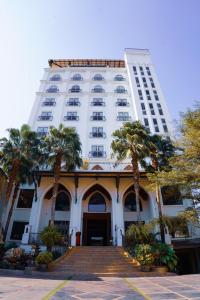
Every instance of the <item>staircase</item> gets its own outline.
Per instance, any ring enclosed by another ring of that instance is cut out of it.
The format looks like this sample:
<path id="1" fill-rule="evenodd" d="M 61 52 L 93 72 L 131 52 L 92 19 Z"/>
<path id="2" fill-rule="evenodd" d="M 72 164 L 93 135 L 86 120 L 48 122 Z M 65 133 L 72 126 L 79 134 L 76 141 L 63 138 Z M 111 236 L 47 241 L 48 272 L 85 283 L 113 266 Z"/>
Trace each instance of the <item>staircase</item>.
<path id="1" fill-rule="evenodd" d="M 68 253 L 59 261 L 53 265 L 52 270 L 55 275 L 65 276 L 70 275 L 83 275 L 108 276 L 138 276 L 139 270 L 136 262 L 129 258 L 124 256 L 122 247 L 115 247 L 107 246 L 109 247 L 97 246 L 82 246 L 74 248 Z"/>

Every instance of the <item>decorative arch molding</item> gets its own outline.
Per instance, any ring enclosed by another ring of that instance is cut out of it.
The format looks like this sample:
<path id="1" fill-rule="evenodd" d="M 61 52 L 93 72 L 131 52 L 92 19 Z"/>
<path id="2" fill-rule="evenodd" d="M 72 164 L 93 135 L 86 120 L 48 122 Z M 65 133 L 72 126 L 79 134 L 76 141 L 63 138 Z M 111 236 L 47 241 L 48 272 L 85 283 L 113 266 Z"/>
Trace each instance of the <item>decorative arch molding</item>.
<path id="1" fill-rule="evenodd" d="M 93 166 L 91 170 L 103 170 L 103 169 L 100 165 L 97 165 Z"/>
<path id="2" fill-rule="evenodd" d="M 149 200 L 149 196 L 147 192 L 145 191 L 143 187 L 140 186 L 139 195 L 141 199 L 145 201 Z M 123 194 L 123 202 L 124 200 L 124 199 L 128 193 L 132 192 L 135 193 L 134 190 L 134 186 L 133 184 L 127 188 Z"/>
<path id="3" fill-rule="evenodd" d="M 82 200 L 85 200 L 95 192 L 97 192 L 97 191 L 101 193 L 103 195 L 110 201 L 112 201 L 112 199 L 109 193 L 104 187 L 99 184 L 95 184 L 93 185 L 88 189 L 87 190 L 83 195 Z"/>
<path id="4" fill-rule="evenodd" d="M 68 195 L 71 201 L 71 195 L 67 188 L 62 184 L 60 182 L 58 188 L 58 193 L 62 191 L 66 192 Z M 51 188 L 46 191 L 43 198 L 49 200 L 52 198 L 53 194 L 53 185 Z"/>

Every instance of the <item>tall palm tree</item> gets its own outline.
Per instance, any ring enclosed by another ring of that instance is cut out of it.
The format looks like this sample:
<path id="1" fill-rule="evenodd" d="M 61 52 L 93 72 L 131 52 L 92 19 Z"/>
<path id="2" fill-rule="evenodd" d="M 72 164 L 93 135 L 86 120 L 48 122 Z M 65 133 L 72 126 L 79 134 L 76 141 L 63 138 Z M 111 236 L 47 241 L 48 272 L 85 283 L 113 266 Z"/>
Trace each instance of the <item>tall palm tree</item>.
<path id="1" fill-rule="evenodd" d="M 175 148 L 170 138 L 168 137 L 164 137 L 160 135 L 155 134 L 151 136 L 149 136 L 150 144 L 149 142 L 150 147 L 151 165 L 146 165 L 146 170 L 151 172 L 155 172 L 155 173 L 163 170 L 168 172 L 171 168 L 169 164 L 169 159 L 173 156 L 175 152 Z M 165 224 L 164 224 L 162 208 L 161 201 L 161 192 L 160 187 L 158 184 L 157 180 L 155 180 L 156 198 L 157 203 L 158 207 L 159 219 L 160 230 L 161 240 L 164 244 L 165 242 Z"/>
<path id="2" fill-rule="evenodd" d="M 52 201 L 51 212 L 51 217 L 50 224 L 53 225 L 55 217 L 55 205 L 58 192 L 59 181 L 61 172 L 62 163 L 66 171 L 73 171 L 76 167 L 80 167 L 82 163 L 80 156 L 81 150 L 81 145 L 79 137 L 74 128 L 68 128 L 63 126 L 65 125 L 60 124 L 58 129 L 52 126 L 49 133 L 45 139 L 45 150 L 47 157 L 47 164 L 53 168 L 54 172 L 54 181 Z"/>
<path id="3" fill-rule="evenodd" d="M 7 185 L 6 196 L 6 200 L 8 204 L 13 188 L 14 188 L 11 204 L 10 206 L 6 223 L 4 230 L 4 240 L 6 237 L 15 202 L 18 192 L 20 184 L 27 183 L 31 183 L 32 179 L 32 175 L 34 168 L 38 163 L 40 159 L 40 153 L 39 149 L 40 141 L 37 136 L 36 132 L 32 131 L 28 125 L 23 125 L 20 130 L 18 129 L 12 128 L 8 130 L 9 134 L 9 138 L 4 138 L 0 140 L 3 146 L 2 146 L 0 158 L 0 165 L 7 176 L 8 180 Z"/>
<path id="4" fill-rule="evenodd" d="M 113 137 L 114 139 L 111 145 L 113 152 L 114 156 L 116 156 L 118 161 L 125 160 L 123 159 L 129 158 L 131 159 L 133 178 L 134 187 L 136 200 L 136 204 L 137 218 L 139 225 L 141 222 L 140 206 L 139 197 L 139 186 L 140 176 L 139 167 L 139 163 L 144 160 L 144 158 L 148 156 L 150 152 L 148 143 L 149 141 L 149 135 L 147 131 L 143 125 L 138 121 L 133 122 L 125 122 L 121 128 L 113 132 Z"/>

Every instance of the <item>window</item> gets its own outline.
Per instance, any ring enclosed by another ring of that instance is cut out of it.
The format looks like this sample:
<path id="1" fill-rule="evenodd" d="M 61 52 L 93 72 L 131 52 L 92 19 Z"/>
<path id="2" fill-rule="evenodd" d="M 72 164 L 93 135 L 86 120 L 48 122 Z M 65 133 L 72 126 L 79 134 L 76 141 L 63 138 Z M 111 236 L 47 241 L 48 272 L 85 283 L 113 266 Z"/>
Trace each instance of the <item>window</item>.
<path id="1" fill-rule="evenodd" d="M 98 138 L 102 138 L 105 137 L 105 133 L 103 131 L 103 127 L 93 127 L 92 130 L 91 134 L 90 132 L 90 137 Z"/>
<path id="2" fill-rule="evenodd" d="M 32 189 L 21 189 L 20 192 L 18 200 L 17 208 L 31 208 L 32 206 L 33 199 L 34 195 L 34 190 Z"/>
<path id="3" fill-rule="evenodd" d="M 116 105 L 119 106 L 128 106 L 128 104 L 127 99 L 117 99 Z"/>
<path id="4" fill-rule="evenodd" d="M 53 112 L 43 112 L 42 111 L 41 116 L 38 117 L 38 120 L 42 121 L 40 120 L 44 121 L 48 120 L 52 121 L 53 118 L 52 113 Z"/>
<path id="5" fill-rule="evenodd" d="M 56 103 L 55 98 L 46 98 L 42 103 L 43 106 L 55 106 Z"/>
<path id="6" fill-rule="evenodd" d="M 163 129 L 166 134 L 168 132 L 168 128 L 166 124 L 166 120 L 163 118 L 162 117 L 161 121 L 163 125 Z"/>
<path id="7" fill-rule="evenodd" d="M 69 101 L 67 101 L 66 105 L 69 106 L 79 106 L 80 104 L 79 98 L 70 98 Z"/>
<path id="8" fill-rule="evenodd" d="M 144 124 L 148 132 L 150 132 L 149 123 L 148 119 L 146 118 L 144 118 Z"/>
<path id="9" fill-rule="evenodd" d="M 153 121 L 155 132 L 159 132 L 159 127 L 158 126 L 157 119 L 153 118 Z"/>
<path id="10" fill-rule="evenodd" d="M 50 81 L 60 81 L 61 80 L 61 76 L 58 74 L 53 75 L 50 79 Z"/>
<path id="11" fill-rule="evenodd" d="M 81 75 L 79 74 L 74 74 L 72 78 L 73 81 L 79 81 L 83 79 Z"/>
<path id="12" fill-rule="evenodd" d="M 38 136 L 42 137 L 40 136 L 46 136 L 48 133 L 48 127 L 39 127 L 38 126 L 37 131 Z"/>
<path id="13" fill-rule="evenodd" d="M 157 103 L 158 110 L 160 115 L 163 115 L 163 111 L 160 103 Z"/>
<path id="14" fill-rule="evenodd" d="M 126 91 L 124 87 L 123 86 L 119 86 L 115 89 L 115 93 L 126 93 Z"/>
<path id="15" fill-rule="evenodd" d="M 163 202 L 164 205 L 182 205 L 182 196 L 180 190 L 178 186 L 164 186 L 166 187 L 162 187 L 161 190 Z"/>
<path id="16" fill-rule="evenodd" d="M 54 223 L 57 228 L 58 228 L 59 232 L 61 232 L 62 235 L 68 235 L 69 233 L 69 221 L 56 221 L 55 219 Z"/>
<path id="17" fill-rule="evenodd" d="M 151 84 L 151 87 L 154 88 L 155 88 L 155 84 L 154 83 L 153 78 L 150 77 L 149 79 Z"/>
<path id="18" fill-rule="evenodd" d="M 22 234 L 23 236 L 25 226 L 29 224 L 30 223 L 26 222 L 14 221 L 12 227 L 10 239 L 13 240 L 21 240 L 22 238 Z"/>
<path id="19" fill-rule="evenodd" d="M 100 121 L 105 120 L 105 116 L 103 116 L 103 112 L 93 112 L 92 117 L 91 115 L 91 120 L 93 120 Z"/>
<path id="20" fill-rule="evenodd" d="M 68 194 L 64 191 L 60 191 L 57 196 L 56 199 L 55 210 L 58 211 L 69 211 L 70 209 L 70 200 Z"/>
<path id="21" fill-rule="evenodd" d="M 154 96 L 156 101 L 159 101 L 159 98 L 156 90 L 153 90 Z"/>
<path id="22" fill-rule="evenodd" d="M 97 93 L 103 93 L 104 91 L 104 90 L 100 85 L 96 85 L 92 90 L 92 92 Z"/>
<path id="23" fill-rule="evenodd" d="M 105 102 L 103 102 L 103 98 L 93 98 L 93 101 L 91 103 L 92 106 L 105 106 Z"/>
<path id="24" fill-rule="evenodd" d="M 136 211 L 136 204 L 135 193 L 133 192 L 131 192 L 127 194 L 124 201 L 124 211 L 127 212 L 131 212 Z M 142 211 L 142 207 L 141 202 L 140 200 L 140 211 Z"/>
<path id="25" fill-rule="evenodd" d="M 141 107 L 143 115 L 147 115 L 146 114 L 145 104 L 143 103 L 141 103 Z"/>
<path id="26" fill-rule="evenodd" d="M 149 87 L 147 85 L 146 78 L 144 77 L 142 77 L 142 80 L 145 88 Z"/>
<path id="27" fill-rule="evenodd" d="M 115 81 L 124 81 L 125 79 L 123 76 L 118 74 L 118 76 L 117 74 L 114 78 Z"/>
<path id="28" fill-rule="evenodd" d="M 103 76 L 100 74 L 95 74 L 93 78 L 93 80 L 97 81 L 101 81 L 104 80 Z"/>
<path id="29" fill-rule="evenodd" d="M 151 76 L 151 73 L 149 67 L 147 65 L 146 69 L 148 76 Z"/>
<path id="30" fill-rule="evenodd" d="M 139 78 L 137 77 L 135 77 L 137 87 L 141 87 L 140 86 Z"/>
<path id="31" fill-rule="evenodd" d="M 144 100 L 143 97 L 142 91 L 139 89 L 138 88 L 138 92 L 140 100 Z"/>
<path id="32" fill-rule="evenodd" d="M 130 119 L 129 113 L 127 112 L 118 112 L 117 120 L 120 121 L 129 121 Z"/>
<path id="33" fill-rule="evenodd" d="M 145 90 L 146 94 L 148 100 L 151 100 L 151 98 L 149 90 Z"/>
<path id="34" fill-rule="evenodd" d="M 144 75 L 144 71 L 142 66 L 139 67 L 140 71 L 140 73 L 143 77 Z"/>
<path id="35" fill-rule="evenodd" d="M 68 115 L 64 116 L 64 120 L 67 121 L 75 121 L 79 120 L 79 117 L 77 116 L 77 112 L 67 112 L 67 114 Z"/>
<path id="36" fill-rule="evenodd" d="M 55 93 L 59 92 L 59 90 L 57 86 L 55 85 L 53 85 L 49 87 L 46 91 L 48 93 Z"/>
<path id="37" fill-rule="evenodd" d="M 98 192 L 97 192 L 93 194 L 90 199 L 88 205 L 88 212 L 98 212 L 98 213 L 102 212 L 106 212 L 106 203 L 104 198 L 102 194 Z"/>
<path id="38" fill-rule="evenodd" d="M 149 107 L 150 109 L 151 115 L 155 115 L 155 110 L 154 112 L 153 104 L 151 103 L 149 103 Z"/>
<path id="39" fill-rule="evenodd" d="M 104 146 L 100 145 L 94 145 L 91 147 L 91 151 L 92 150 L 89 154 L 90 157 L 99 157 L 99 158 L 107 156 L 106 155 L 106 154 L 104 150 Z"/>
<path id="40" fill-rule="evenodd" d="M 134 75 L 137 75 L 137 70 L 136 66 L 133 66 L 133 69 Z"/>
<path id="41" fill-rule="evenodd" d="M 72 87 L 69 91 L 73 93 L 81 92 L 80 86 L 79 85 L 76 85 L 72 86 Z"/>

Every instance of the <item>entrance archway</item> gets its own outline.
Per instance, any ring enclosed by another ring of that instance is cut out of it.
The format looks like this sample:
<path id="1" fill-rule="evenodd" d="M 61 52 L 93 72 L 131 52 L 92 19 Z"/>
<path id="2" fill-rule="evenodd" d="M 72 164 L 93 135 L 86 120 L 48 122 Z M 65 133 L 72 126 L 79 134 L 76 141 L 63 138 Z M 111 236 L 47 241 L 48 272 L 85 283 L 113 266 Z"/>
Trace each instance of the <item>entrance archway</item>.
<path id="1" fill-rule="evenodd" d="M 111 207 L 112 203 L 110 194 L 100 185 L 96 184 L 89 189 L 83 196 L 83 206 L 82 204 L 83 210 L 83 232 L 82 245 L 88 245 L 93 246 L 98 245 L 105 246 L 110 244 L 111 236 Z"/>

